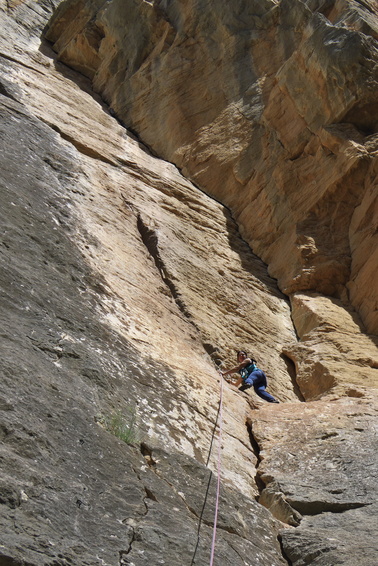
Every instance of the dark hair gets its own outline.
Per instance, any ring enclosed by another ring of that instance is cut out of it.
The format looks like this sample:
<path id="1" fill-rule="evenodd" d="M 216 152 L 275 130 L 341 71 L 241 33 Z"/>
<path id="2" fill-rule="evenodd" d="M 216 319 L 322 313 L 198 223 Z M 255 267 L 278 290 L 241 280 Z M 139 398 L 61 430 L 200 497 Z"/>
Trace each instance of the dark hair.
<path id="1" fill-rule="evenodd" d="M 256 361 L 253 357 L 253 356 L 248 354 L 246 351 L 242 350 L 241 350 L 237 352 L 237 361 L 239 357 L 240 352 L 244 354 L 251 359 L 252 362 L 256 363 Z"/>
<path id="2" fill-rule="evenodd" d="M 237 352 L 237 358 L 240 356 L 238 355 L 242 353 L 245 354 L 248 358 L 248 355 L 246 351 L 242 350 L 241 350 Z"/>

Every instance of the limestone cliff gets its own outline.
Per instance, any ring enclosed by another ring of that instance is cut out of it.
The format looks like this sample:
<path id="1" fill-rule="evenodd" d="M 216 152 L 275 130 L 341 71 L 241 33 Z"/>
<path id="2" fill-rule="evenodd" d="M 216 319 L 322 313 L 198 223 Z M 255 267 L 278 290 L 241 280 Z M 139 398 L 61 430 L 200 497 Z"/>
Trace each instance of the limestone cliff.
<path id="1" fill-rule="evenodd" d="M 377 125 L 378 11 L 374 2 L 265 0 L 244 2 L 108 0 L 22 1 L 1 1 L 0 71 L 2 231 L 1 262 L 2 337 L 0 415 L 2 476 L 0 487 L 0 566 L 81 565 L 208 564 L 214 511 L 216 451 L 213 445 L 219 405 L 219 364 L 234 365 L 237 348 L 250 349 L 269 376 L 269 388 L 282 404 L 266 405 L 252 393 L 242 394 L 225 385 L 221 500 L 215 560 L 218 565 L 374 564 L 376 495 L 377 337 Z M 130 447 L 104 428 L 108 416 L 121 413 L 137 424 Z"/>

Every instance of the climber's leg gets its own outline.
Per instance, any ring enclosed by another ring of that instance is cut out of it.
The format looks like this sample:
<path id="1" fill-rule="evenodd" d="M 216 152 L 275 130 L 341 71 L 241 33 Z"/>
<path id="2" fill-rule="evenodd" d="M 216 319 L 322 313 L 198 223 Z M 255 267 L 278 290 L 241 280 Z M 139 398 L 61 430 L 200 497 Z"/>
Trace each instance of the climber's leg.
<path id="1" fill-rule="evenodd" d="M 253 386 L 255 391 L 258 396 L 268 402 L 275 403 L 279 403 L 271 394 L 266 391 L 267 384 L 267 380 L 266 376 L 264 372 L 260 370 L 256 370 L 248 377 L 252 377 L 253 381 Z"/>

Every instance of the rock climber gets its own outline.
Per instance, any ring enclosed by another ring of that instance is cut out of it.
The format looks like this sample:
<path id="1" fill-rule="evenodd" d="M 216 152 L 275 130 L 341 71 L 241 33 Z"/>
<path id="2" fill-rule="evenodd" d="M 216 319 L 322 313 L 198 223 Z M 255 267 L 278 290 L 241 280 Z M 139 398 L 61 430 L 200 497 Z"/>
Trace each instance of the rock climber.
<path id="1" fill-rule="evenodd" d="M 267 383 L 267 379 L 265 373 L 257 367 L 255 359 L 249 357 L 245 351 L 237 351 L 237 359 L 238 365 L 231 369 L 224 371 L 219 371 L 223 377 L 234 373 L 239 373 L 240 376 L 234 385 L 237 387 L 243 383 L 243 384 L 239 389 L 239 391 L 244 391 L 252 386 L 257 395 L 266 401 L 272 403 L 280 403 L 273 396 L 266 391 Z M 226 380 L 231 383 L 233 381 Z"/>

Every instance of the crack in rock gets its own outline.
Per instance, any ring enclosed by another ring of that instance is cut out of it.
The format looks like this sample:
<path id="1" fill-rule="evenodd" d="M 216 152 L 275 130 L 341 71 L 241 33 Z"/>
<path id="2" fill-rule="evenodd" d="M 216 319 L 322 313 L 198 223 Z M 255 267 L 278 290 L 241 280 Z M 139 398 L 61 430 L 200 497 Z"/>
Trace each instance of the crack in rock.
<path id="1" fill-rule="evenodd" d="M 162 280 L 166 286 L 168 288 L 173 299 L 177 305 L 180 311 L 199 332 L 199 329 L 192 319 L 192 315 L 185 304 L 177 287 L 174 283 L 167 267 L 161 256 L 159 248 L 158 236 L 157 231 L 149 227 L 140 214 L 138 214 L 137 221 L 137 227 L 141 237 L 142 241 L 153 260 L 158 270 Z"/>
<path id="2" fill-rule="evenodd" d="M 251 444 L 252 449 L 257 459 L 255 482 L 260 494 L 256 499 L 259 503 L 268 509 L 278 519 L 283 522 L 292 526 L 298 526 L 302 518 L 301 514 L 291 506 L 280 489 L 278 483 L 273 480 L 273 478 L 267 483 L 263 480 L 259 471 L 259 466 L 261 462 L 260 447 L 254 435 L 251 420 L 247 419 L 246 424 Z"/>

